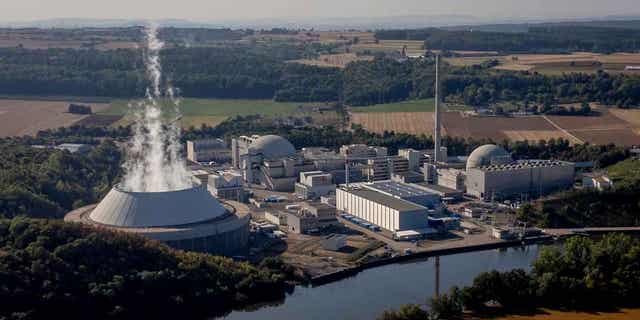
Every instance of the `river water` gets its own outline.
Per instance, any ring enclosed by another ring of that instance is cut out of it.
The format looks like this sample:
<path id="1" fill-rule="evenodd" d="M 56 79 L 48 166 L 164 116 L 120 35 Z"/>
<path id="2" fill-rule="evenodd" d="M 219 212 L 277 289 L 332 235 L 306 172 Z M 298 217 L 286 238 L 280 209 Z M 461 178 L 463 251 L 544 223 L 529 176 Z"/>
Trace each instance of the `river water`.
<path id="1" fill-rule="evenodd" d="M 231 320 L 260 319 L 258 320 L 323 319 L 376 319 L 384 310 L 397 308 L 406 303 L 423 304 L 435 293 L 435 257 L 430 259 L 398 264 L 394 264 L 366 270 L 353 277 L 314 288 L 298 286 L 292 294 L 286 297 L 282 304 L 275 306 L 266 306 L 253 311 L 234 311 L 224 318 Z M 518 268 L 529 270 L 541 247 L 539 244 L 520 248 L 512 248 L 500 251 L 496 250 L 482 251 L 440 257 L 440 293 L 447 292 L 452 285 L 464 286 L 471 283 L 476 275 L 482 272 L 494 270 L 505 271 Z"/>

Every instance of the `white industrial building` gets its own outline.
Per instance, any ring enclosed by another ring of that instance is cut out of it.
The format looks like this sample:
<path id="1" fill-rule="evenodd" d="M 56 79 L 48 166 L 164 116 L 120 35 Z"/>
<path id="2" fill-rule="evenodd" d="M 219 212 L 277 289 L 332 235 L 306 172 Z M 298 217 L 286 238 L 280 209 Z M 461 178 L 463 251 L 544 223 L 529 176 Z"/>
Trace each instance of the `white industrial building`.
<path id="1" fill-rule="evenodd" d="M 187 159 L 194 162 L 209 162 L 213 161 L 218 162 L 225 162 L 231 159 L 231 151 L 223 139 L 204 139 L 202 140 L 187 141 Z"/>
<path id="2" fill-rule="evenodd" d="M 300 172 L 300 182 L 295 184 L 295 190 L 296 196 L 300 199 L 317 199 L 324 195 L 335 194 L 336 186 L 333 182 L 332 174 L 321 171 L 313 171 L 309 172 Z"/>
<path id="3" fill-rule="evenodd" d="M 340 211 L 347 213 L 392 232 L 408 230 L 423 230 L 429 227 L 429 216 L 438 216 L 444 211 L 440 196 L 423 188 L 413 185 L 391 181 L 380 181 L 382 182 L 352 184 L 348 186 L 344 186 L 336 190 L 336 208 Z"/>
<path id="4" fill-rule="evenodd" d="M 388 155 L 388 151 L 386 147 L 370 146 L 362 144 L 353 144 L 351 145 L 345 145 L 340 148 L 340 153 L 343 157 L 358 158 L 366 158 L 383 157 Z"/>
<path id="5" fill-rule="evenodd" d="M 241 202 L 245 202 L 247 197 L 246 193 L 243 187 L 242 178 L 242 174 L 236 171 L 228 170 L 217 172 L 208 176 L 208 190 L 215 196 L 219 198 L 233 200 Z"/>
<path id="6" fill-rule="evenodd" d="M 382 228 L 393 232 L 406 230 L 423 229 L 428 227 L 428 219 L 429 209 L 409 201 L 394 197 L 369 189 L 361 187 L 349 187 L 336 189 L 336 206 L 337 210 L 344 212 L 376 225 Z"/>
<path id="7" fill-rule="evenodd" d="M 556 191 L 570 188 L 574 182 L 575 169 L 573 163 L 561 161 L 543 160 L 523 160 L 505 164 L 496 164 L 485 166 L 468 168 L 466 175 L 467 193 L 475 197 L 486 200 L 503 199 L 513 197 L 524 196 L 528 197 L 541 196 Z"/>

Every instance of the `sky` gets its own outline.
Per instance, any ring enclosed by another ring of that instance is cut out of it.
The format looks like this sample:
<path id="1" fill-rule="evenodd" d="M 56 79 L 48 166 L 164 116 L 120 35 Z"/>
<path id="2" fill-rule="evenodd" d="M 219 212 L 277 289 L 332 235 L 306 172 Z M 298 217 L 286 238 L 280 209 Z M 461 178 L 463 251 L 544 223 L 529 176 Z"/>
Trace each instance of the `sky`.
<path id="1" fill-rule="evenodd" d="M 233 20 L 272 18 L 313 18 L 374 17 L 409 15 L 470 15 L 480 17 L 503 18 L 556 18 L 593 17 L 611 15 L 631 15 L 640 13 L 639 0 L 170 0 L 1 0 L 0 21 L 18 21 L 60 18 L 133 19 L 161 19 L 170 18 L 200 21 Z"/>

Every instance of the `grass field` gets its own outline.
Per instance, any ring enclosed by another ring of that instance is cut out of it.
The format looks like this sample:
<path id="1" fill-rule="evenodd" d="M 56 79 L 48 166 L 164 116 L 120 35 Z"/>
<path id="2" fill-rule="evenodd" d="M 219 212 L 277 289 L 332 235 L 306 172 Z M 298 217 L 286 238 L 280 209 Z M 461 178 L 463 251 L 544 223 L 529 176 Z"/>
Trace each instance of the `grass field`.
<path id="1" fill-rule="evenodd" d="M 607 172 L 610 178 L 616 183 L 623 183 L 621 184 L 633 183 L 640 180 L 640 160 L 634 159 L 628 159 L 607 168 Z"/>
<path id="2" fill-rule="evenodd" d="M 277 102 L 270 100 L 219 99 L 204 99 L 186 98 L 181 100 L 180 108 L 183 115 L 181 124 L 184 128 L 195 127 L 205 124 L 215 126 L 229 117 L 241 115 L 254 115 L 258 114 L 266 116 L 282 117 L 293 116 L 311 116 L 315 119 L 323 121 L 330 121 L 332 118 L 337 120 L 337 113 L 332 111 L 321 112 L 312 112 L 312 106 L 319 104 L 307 103 Z M 112 115 L 126 115 L 129 109 L 128 104 L 131 102 L 127 100 L 117 100 L 112 102 L 111 106 L 99 114 Z M 124 118 L 115 125 L 123 125 L 129 123 L 130 119 Z"/>
<path id="3" fill-rule="evenodd" d="M 424 99 L 403 101 L 394 103 L 380 104 L 368 106 L 356 107 L 351 107 L 350 111 L 354 113 L 365 113 L 388 112 L 435 112 L 435 101 L 432 97 L 428 99 Z M 448 104 L 442 104 L 443 111 L 467 111 L 472 109 L 467 106 L 464 106 Z"/>

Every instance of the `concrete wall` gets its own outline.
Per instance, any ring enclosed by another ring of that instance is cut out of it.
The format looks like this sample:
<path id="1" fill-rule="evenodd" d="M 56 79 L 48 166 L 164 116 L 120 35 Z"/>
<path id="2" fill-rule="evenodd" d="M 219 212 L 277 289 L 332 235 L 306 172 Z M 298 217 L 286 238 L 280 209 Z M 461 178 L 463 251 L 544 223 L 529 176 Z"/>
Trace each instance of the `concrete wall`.
<path id="1" fill-rule="evenodd" d="M 490 199 L 494 194 L 498 199 L 512 196 L 516 196 L 523 193 L 532 196 L 537 196 L 547 194 L 554 191 L 569 188 L 573 184 L 574 176 L 574 167 L 571 165 L 559 165 L 555 166 L 544 166 L 532 167 L 526 166 L 518 169 L 489 171 L 485 169 L 473 168 L 467 171 L 467 193 L 478 198 Z"/>

